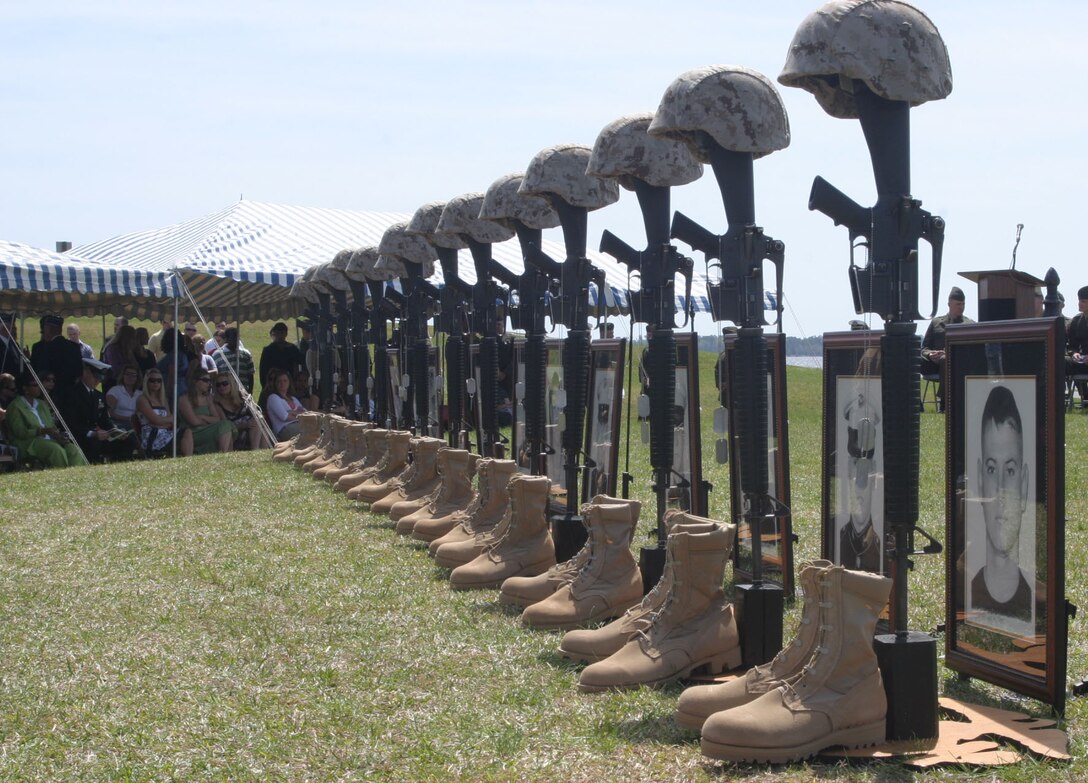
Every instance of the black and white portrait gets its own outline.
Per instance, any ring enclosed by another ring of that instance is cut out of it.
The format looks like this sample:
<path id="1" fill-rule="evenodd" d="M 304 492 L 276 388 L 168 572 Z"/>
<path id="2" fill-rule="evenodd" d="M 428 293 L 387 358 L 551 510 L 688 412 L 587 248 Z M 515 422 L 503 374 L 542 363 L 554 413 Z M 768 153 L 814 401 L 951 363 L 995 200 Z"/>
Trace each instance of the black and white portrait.
<path id="1" fill-rule="evenodd" d="M 966 517 L 964 585 L 965 623 L 1022 638 L 1035 637 L 1036 469 L 1032 462 L 1036 437 L 1036 395 L 1035 378 L 987 377 L 967 377 L 965 384 L 967 418 L 965 427 Z"/>
<path id="2" fill-rule="evenodd" d="M 836 562 L 849 569 L 883 573 L 885 534 L 884 526 L 883 431 L 881 424 L 881 379 L 867 376 L 840 376 L 836 379 L 835 444 L 835 498 Z"/>

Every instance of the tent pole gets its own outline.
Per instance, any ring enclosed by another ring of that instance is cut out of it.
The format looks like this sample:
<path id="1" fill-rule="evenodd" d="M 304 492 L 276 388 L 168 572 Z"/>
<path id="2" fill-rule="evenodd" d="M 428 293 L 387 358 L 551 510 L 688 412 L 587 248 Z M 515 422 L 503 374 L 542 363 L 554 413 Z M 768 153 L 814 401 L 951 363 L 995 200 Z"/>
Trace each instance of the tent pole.
<path id="1" fill-rule="evenodd" d="M 172 386 L 173 407 L 172 411 L 173 427 L 173 436 L 172 441 L 173 457 L 177 458 L 178 412 L 178 352 L 179 302 L 177 283 L 177 273 L 175 269 L 174 320 L 174 336 L 173 357 L 174 366 L 173 371 L 174 382 Z"/>

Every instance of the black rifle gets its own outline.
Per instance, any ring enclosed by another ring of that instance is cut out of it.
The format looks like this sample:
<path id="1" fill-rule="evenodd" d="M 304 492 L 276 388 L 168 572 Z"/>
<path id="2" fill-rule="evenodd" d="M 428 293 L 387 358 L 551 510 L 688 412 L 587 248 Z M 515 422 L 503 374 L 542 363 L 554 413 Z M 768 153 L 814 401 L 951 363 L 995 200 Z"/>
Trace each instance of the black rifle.
<path id="1" fill-rule="evenodd" d="M 523 406 L 525 414 L 525 452 L 532 476 L 545 474 L 545 461 L 549 452 L 546 439 L 546 394 L 547 356 L 545 322 L 548 300 L 552 292 L 552 282 L 559 279 L 560 266 L 541 251 L 542 230 L 530 228 L 518 220 L 509 220 L 517 235 L 525 263 L 523 273 L 511 287 L 518 292 L 517 306 L 511 309 L 511 321 L 514 328 L 525 331 L 524 365 L 525 369 Z"/>
<path id="2" fill-rule="evenodd" d="M 352 295 L 350 338 L 351 338 L 351 359 L 349 370 L 349 387 L 353 387 L 358 400 L 358 416 L 364 420 L 370 420 L 370 397 L 368 383 L 371 377 L 371 365 L 368 344 L 367 328 L 369 319 L 369 311 L 366 305 L 367 287 L 365 282 L 349 278 Z"/>
<path id="3" fill-rule="evenodd" d="M 498 337 L 496 323 L 500 318 L 505 319 L 505 307 L 499 304 L 509 300 L 509 291 L 493 281 L 493 276 L 507 285 L 517 284 L 517 276 L 493 260 L 491 244 L 478 242 L 465 234 L 460 237 L 468 245 L 473 259 L 477 282 L 472 288 L 473 303 L 472 314 L 472 331 L 480 337 L 479 367 L 480 371 L 480 386 L 476 393 L 480 395 L 481 429 L 483 441 L 479 446 L 480 455 L 491 457 L 501 457 L 503 453 L 497 420 L 497 410 L 499 402 L 498 385 Z"/>
<path id="4" fill-rule="evenodd" d="M 884 444 L 893 444 L 884 451 L 885 500 L 884 509 L 885 528 L 894 531 L 892 636 L 877 636 L 877 651 L 882 670 L 897 672 L 889 686 L 888 739 L 936 737 L 936 645 L 932 637 L 907 631 L 909 556 L 941 552 L 941 544 L 918 526 L 919 424 L 919 373 L 920 357 L 915 320 L 922 317 L 918 312 L 918 243 L 921 238 L 931 243 L 933 259 L 933 312 L 937 305 L 945 221 L 923 210 L 910 193 L 910 162 L 909 103 L 881 98 L 860 81 L 853 80 L 853 93 L 873 168 L 878 197 L 875 207 L 865 210 L 817 176 L 808 205 L 847 227 L 851 238 L 851 256 L 856 238 L 868 249 L 868 264 L 859 268 L 851 258 L 850 278 L 855 310 L 879 314 L 886 322 L 881 342 L 883 431 Z M 914 549 L 914 533 L 919 533 L 930 542 L 921 550 Z"/>
<path id="5" fill-rule="evenodd" d="M 449 418 L 449 442 L 451 446 L 460 448 L 465 445 L 464 427 L 465 415 L 465 381 L 468 376 L 468 346 L 466 338 L 473 288 L 458 276 L 458 250 L 435 246 L 443 272 L 444 284 L 440 296 L 441 310 L 437 328 L 447 334 L 446 355 L 447 406 Z"/>
<path id="6" fill-rule="evenodd" d="M 401 258 L 407 274 L 401 280 L 406 299 L 406 310 L 402 337 L 405 347 L 407 373 L 409 377 L 414 407 L 412 418 L 417 436 L 427 436 L 432 434 L 437 424 L 432 418 L 430 408 L 430 361 L 429 320 L 434 314 L 434 303 L 440 299 L 440 291 L 423 278 L 423 265 Z"/>
<path id="7" fill-rule="evenodd" d="M 397 313 L 386 297 L 386 281 L 372 280 L 366 283 L 372 299 L 371 316 L 371 341 L 374 346 L 374 367 L 372 375 L 373 387 L 371 392 L 375 407 L 374 420 L 381 427 L 390 428 L 393 404 L 390 398 L 391 382 L 389 374 L 388 345 L 388 320 Z"/>
<path id="8" fill-rule="evenodd" d="M 604 296 L 604 275 L 586 257 L 588 209 L 572 206 L 554 194 L 545 195 L 559 216 L 567 255 L 562 264 L 557 264 L 538 248 L 531 246 L 527 261 L 539 269 L 559 269 L 559 296 L 554 297 L 552 321 L 567 327 L 562 360 L 566 401 L 563 412 L 564 424 L 561 439 L 564 456 L 564 470 L 566 490 L 566 509 L 563 517 L 553 521 L 553 535 L 556 544 L 557 560 L 564 561 L 575 555 L 585 541 L 586 532 L 579 515 L 579 476 L 583 469 L 581 463 L 586 411 L 589 398 L 590 338 L 589 327 L 589 284 L 596 281 L 600 298 Z"/>
<path id="9" fill-rule="evenodd" d="M 346 373 L 345 382 L 345 410 L 348 418 L 356 418 L 355 398 L 352 380 L 352 349 L 350 337 L 350 322 L 351 316 L 350 309 L 347 303 L 347 291 L 340 289 L 333 289 L 332 296 L 336 309 L 335 323 L 336 329 L 334 349 L 340 358 L 339 373 L 334 371 L 333 380 L 335 387 L 340 388 L 340 373 Z"/>
<path id="10" fill-rule="evenodd" d="M 733 396 L 736 401 L 736 432 L 739 454 L 740 492 L 752 550 L 752 585 L 741 586 L 744 606 L 743 658 L 751 666 L 771 659 L 782 646 L 782 589 L 762 582 L 762 521 L 776 513 L 777 501 L 770 496 L 767 457 L 767 344 L 764 334 L 764 260 L 775 262 L 778 299 L 780 303 L 784 244 L 765 235 L 761 227 L 755 225 L 753 154 L 728 150 L 715 144 L 706 147 L 722 195 L 729 228 L 724 235 L 714 235 L 679 213 L 674 217 L 671 234 L 720 262 L 721 282 L 708 286 L 714 320 L 732 320 L 739 328 L 735 351 Z"/>
<path id="11" fill-rule="evenodd" d="M 648 346 L 650 457 L 656 500 L 656 547 L 642 550 L 640 558 L 646 591 L 655 585 L 663 572 L 667 533 L 664 520 L 675 460 L 674 441 L 675 374 L 677 360 L 675 338 L 675 275 L 680 272 L 686 279 L 686 302 L 690 303 L 693 263 L 671 244 L 669 234 L 670 204 L 670 188 L 652 185 L 635 178 L 635 191 L 642 212 L 648 247 L 640 253 L 607 230 L 603 232 L 600 250 L 613 256 L 640 276 L 640 291 L 629 293 L 632 319 L 655 327 Z M 696 488 L 700 502 L 699 509 L 705 512 L 705 485 Z"/>
<path id="12" fill-rule="evenodd" d="M 939 552 L 941 546 L 918 526 L 919 414 L 919 349 L 914 321 L 923 317 L 918 312 L 918 243 L 921 238 L 931 243 L 933 258 L 933 313 L 937 308 L 945 221 L 921 209 L 921 202 L 910 196 L 909 103 L 883 99 L 855 80 L 854 93 L 875 176 L 878 198 L 874 208 L 864 209 L 818 176 L 810 193 L 809 208 L 820 211 L 848 229 L 853 254 L 854 241 L 860 238 L 869 253 L 869 264 L 859 268 L 851 257 L 850 282 L 856 312 L 878 314 L 887 322 L 881 344 L 884 442 L 897 445 L 885 451 L 885 525 L 891 525 L 895 536 L 895 589 L 893 619 L 896 633 L 907 631 L 907 572 L 912 566 L 909 555 Z M 922 550 L 914 551 L 914 532 L 920 532 L 930 543 Z"/>

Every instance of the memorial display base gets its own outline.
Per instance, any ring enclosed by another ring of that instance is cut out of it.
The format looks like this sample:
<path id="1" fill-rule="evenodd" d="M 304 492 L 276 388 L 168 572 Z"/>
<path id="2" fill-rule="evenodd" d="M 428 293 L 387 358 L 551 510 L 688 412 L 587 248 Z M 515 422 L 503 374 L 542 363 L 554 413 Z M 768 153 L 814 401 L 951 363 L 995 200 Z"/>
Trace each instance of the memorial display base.
<path id="1" fill-rule="evenodd" d="M 784 590 L 778 585 L 764 582 L 759 584 L 744 584 L 736 586 L 736 609 L 744 667 L 750 667 L 765 663 L 773 659 L 783 647 Z"/>
<path id="2" fill-rule="evenodd" d="M 874 637 L 874 646 L 888 703 L 887 736 L 888 741 L 929 739 L 937 736 L 938 724 L 937 697 L 937 659 L 936 640 L 927 634 L 911 631 L 898 634 L 881 634 Z"/>
<path id="3" fill-rule="evenodd" d="M 663 574 L 666 557 L 666 549 L 663 544 L 657 546 L 640 548 L 639 565 L 643 583 L 643 594 L 648 594 L 660 580 Z"/>
<path id="4" fill-rule="evenodd" d="M 878 746 L 856 749 L 831 748 L 819 753 L 824 757 L 859 759 L 899 759 L 904 765 L 923 769 L 946 764 L 988 766 L 1014 764 L 1022 760 L 1021 748 L 1037 758 L 1070 761 L 1067 735 L 1051 720 L 1031 717 L 1023 713 L 975 705 L 942 696 L 939 700 L 939 707 L 943 715 L 939 722 L 938 735 L 930 740 L 888 741 Z M 1005 740 L 1017 748 L 1004 746 L 998 739 Z"/>
<path id="5" fill-rule="evenodd" d="M 580 516 L 569 516 L 565 515 L 553 517 L 550 524 L 557 564 L 564 562 L 575 556 L 585 543 L 588 537 L 588 533 Z"/>

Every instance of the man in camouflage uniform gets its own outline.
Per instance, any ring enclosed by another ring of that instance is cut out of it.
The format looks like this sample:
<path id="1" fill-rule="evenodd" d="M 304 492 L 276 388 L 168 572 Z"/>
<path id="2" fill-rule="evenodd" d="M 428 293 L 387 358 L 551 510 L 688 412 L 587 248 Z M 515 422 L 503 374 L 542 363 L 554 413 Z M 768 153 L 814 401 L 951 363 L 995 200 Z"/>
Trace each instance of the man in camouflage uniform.
<path id="1" fill-rule="evenodd" d="M 921 370 L 922 375 L 939 375 L 940 379 L 937 384 L 936 394 L 939 413 L 944 411 L 943 383 L 945 355 L 945 333 L 947 324 L 974 323 L 973 320 L 963 315 L 965 304 L 965 293 L 958 287 L 954 286 L 950 292 L 948 302 L 949 310 L 947 314 L 935 317 L 931 322 L 923 339 L 921 354 L 922 355 Z"/>

